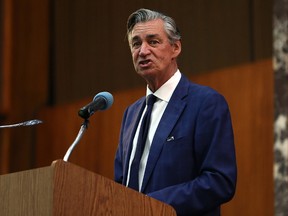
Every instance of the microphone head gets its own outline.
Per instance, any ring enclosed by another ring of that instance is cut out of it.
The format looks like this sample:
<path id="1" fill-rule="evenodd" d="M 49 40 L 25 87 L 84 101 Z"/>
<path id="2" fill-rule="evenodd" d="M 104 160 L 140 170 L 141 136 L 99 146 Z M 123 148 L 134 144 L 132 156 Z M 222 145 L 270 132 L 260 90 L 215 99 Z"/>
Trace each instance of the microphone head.
<path id="1" fill-rule="evenodd" d="M 94 97 L 92 102 L 87 105 L 83 107 L 78 111 L 78 115 L 83 118 L 86 119 L 87 119 L 92 115 L 98 110 L 105 110 L 109 108 L 110 108 L 113 103 L 113 96 L 108 92 L 100 92 Z"/>
<path id="2" fill-rule="evenodd" d="M 95 101 L 99 98 L 101 97 L 102 98 L 106 101 L 105 105 L 99 109 L 101 110 L 105 110 L 109 109 L 112 105 L 114 101 L 114 99 L 111 93 L 107 92 L 101 92 L 97 94 L 93 99 L 93 101 Z"/>

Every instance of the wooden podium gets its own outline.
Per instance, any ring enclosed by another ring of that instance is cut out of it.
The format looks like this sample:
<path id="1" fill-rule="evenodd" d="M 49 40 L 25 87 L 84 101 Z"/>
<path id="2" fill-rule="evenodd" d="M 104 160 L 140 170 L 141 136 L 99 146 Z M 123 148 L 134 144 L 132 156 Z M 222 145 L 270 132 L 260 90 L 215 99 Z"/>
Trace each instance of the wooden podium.
<path id="1" fill-rule="evenodd" d="M 51 166 L 8 174 L 0 176 L 0 215 L 3 216 L 9 215 L 50 216 L 68 215 L 66 216 L 88 216 L 93 215 L 114 216 L 140 216 L 144 215 L 151 216 L 176 216 L 175 210 L 170 206 L 117 183 L 109 179 L 70 163 L 60 160 L 56 160 Z"/>

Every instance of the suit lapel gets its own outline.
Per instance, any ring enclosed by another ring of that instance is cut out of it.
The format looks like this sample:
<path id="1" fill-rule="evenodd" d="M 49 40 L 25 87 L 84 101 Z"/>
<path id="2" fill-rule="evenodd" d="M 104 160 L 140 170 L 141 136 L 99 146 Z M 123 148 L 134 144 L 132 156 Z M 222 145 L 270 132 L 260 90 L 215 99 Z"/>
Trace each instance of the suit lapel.
<path id="1" fill-rule="evenodd" d="M 123 177 L 124 175 L 123 184 L 126 184 L 128 171 L 129 164 L 131 152 L 132 151 L 133 141 L 136 131 L 137 127 L 141 117 L 141 115 L 145 106 L 145 97 L 141 98 L 136 106 L 133 111 L 135 114 L 130 116 L 133 116 L 133 118 L 130 123 L 128 132 L 125 135 L 125 137 L 123 137 L 123 140 L 127 140 L 128 141 L 128 145 L 124 145 L 124 150 L 123 148 L 124 154 L 123 154 L 125 157 L 124 170 Z"/>
<path id="2" fill-rule="evenodd" d="M 182 99 L 184 99 L 187 94 L 188 90 L 188 81 L 183 75 L 171 98 L 162 117 L 158 126 L 152 142 L 149 154 L 143 181 L 141 191 L 144 191 L 147 184 L 159 157 L 163 148 L 163 146 L 166 142 L 167 139 L 178 120 L 186 105 L 186 101 Z"/>

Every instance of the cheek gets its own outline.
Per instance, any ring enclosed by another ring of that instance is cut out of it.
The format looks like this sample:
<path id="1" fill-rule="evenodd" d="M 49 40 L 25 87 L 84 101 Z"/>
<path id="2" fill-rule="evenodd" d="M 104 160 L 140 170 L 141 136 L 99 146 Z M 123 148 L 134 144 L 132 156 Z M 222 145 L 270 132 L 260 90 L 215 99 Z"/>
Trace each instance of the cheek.
<path id="1" fill-rule="evenodd" d="M 138 56 L 136 52 L 134 52 L 130 53 L 132 54 L 132 58 L 134 65 L 137 61 Z"/>

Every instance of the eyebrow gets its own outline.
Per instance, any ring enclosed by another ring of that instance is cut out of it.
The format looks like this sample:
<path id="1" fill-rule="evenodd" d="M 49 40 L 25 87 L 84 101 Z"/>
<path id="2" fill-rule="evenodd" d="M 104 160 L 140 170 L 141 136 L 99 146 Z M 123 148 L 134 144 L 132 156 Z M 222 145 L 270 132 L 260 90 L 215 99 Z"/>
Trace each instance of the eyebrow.
<path id="1" fill-rule="evenodd" d="M 146 35 L 146 38 L 150 39 L 151 38 L 159 37 L 159 34 L 148 34 L 150 35 Z"/>
<path id="2" fill-rule="evenodd" d="M 144 37 L 147 39 L 151 39 L 152 38 L 159 37 L 159 34 L 149 34 Z M 137 35 L 135 36 L 130 40 L 133 41 L 138 40 L 140 37 Z"/>

